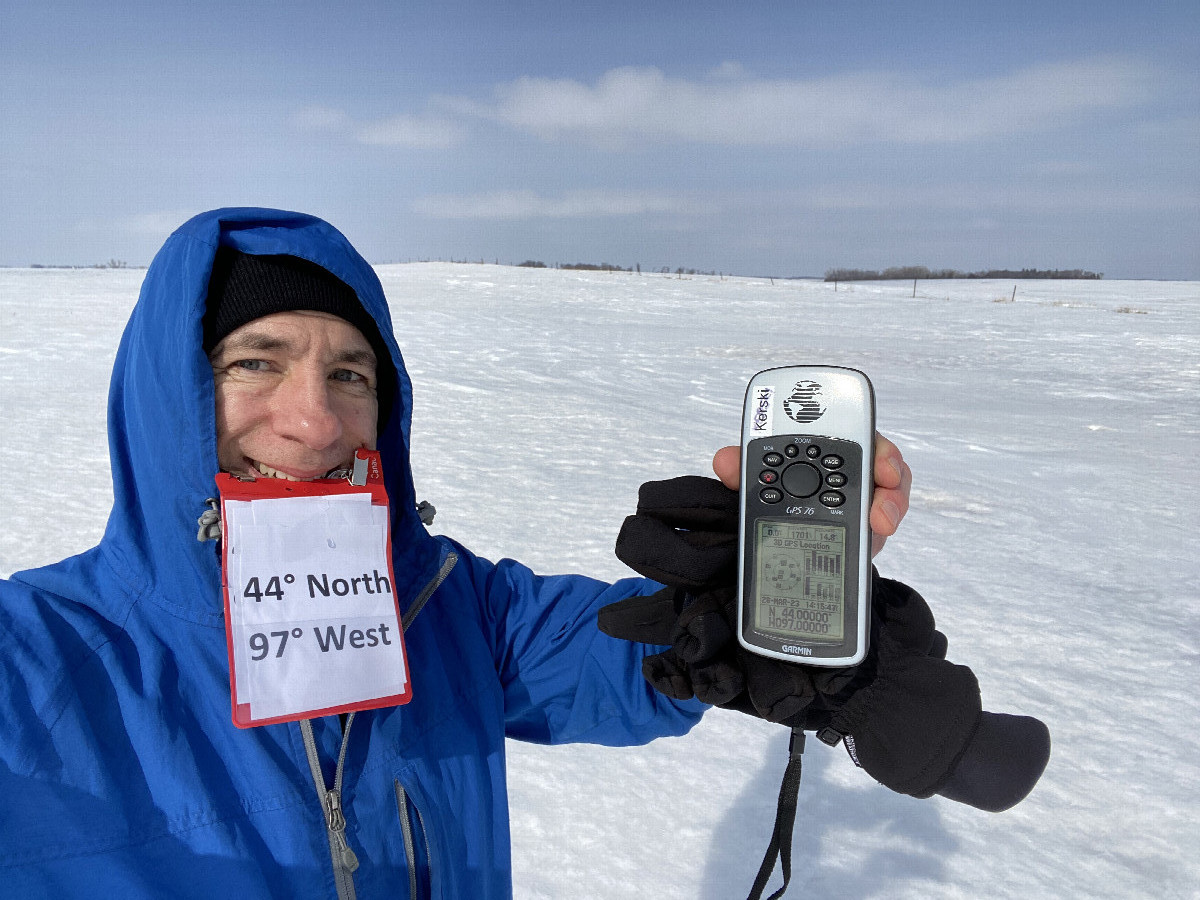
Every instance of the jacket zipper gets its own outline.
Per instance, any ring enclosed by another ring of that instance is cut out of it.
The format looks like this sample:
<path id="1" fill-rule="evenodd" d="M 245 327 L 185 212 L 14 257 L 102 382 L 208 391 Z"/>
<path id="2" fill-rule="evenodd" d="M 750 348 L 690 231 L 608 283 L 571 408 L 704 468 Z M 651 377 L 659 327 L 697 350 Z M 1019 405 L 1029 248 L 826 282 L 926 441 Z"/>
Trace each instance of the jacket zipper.
<path id="1" fill-rule="evenodd" d="M 403 840 L 408 874 L 410 900 L 417 900 L 416 859 L 412 828 L 408 813 L 408 806 L 406 793 L 399 780 L 395 780 L 394 785 Z"/>
<path id="2" fill-rule="evenodd" d="M 338 900 L 355 900 L 356 895 L 352 875 L 359 865 L 357 857 L 346 841 L 345 834 L 346 823 L 342 809 L 341 796 L 345 757 L 355 713 L 351 712 L 346 720 L 336 767 L 334 783 L 331 788 L 325 785 L 310 719 L 299 722 L 315 787 L 324 814 Z"/>
<path id="3" fill-rule="evenodd" d="M 451 550 L 447 555 L 439 570 L 414 601 L 407 612 L 403 615 L 401 623 L 403 631 L 407 631 L 412 622 L 432 595 L 443 583 L 458 560 L 457 554 Z"/>
<path id="4" fill-rule="evenodd" d="M 414 829 L 414 820 L 422 841 L 430 896 L 432 894 L 434 877 L 432 859 L 428 835 L 420 808 L 410 800 L 407 791 L 397 778 L 394 782 L 397 804 L 409 875 L 409 895 L 412 900 L 419 900 L 424 895 L 420 894 L 417 867 L 417 860 Z M 413 815 L 410 817 L 410 808 Z"/>
<path id="5" fill-rule="evenodd" d="M 341 794 L 346 754 L 355 713 L 351 712 L 346 718 L 335 773 L 334 785 L 330 788 L 325 783 L 322 772 L 311 720 L 301 720 L 299 724 L 315 788 L 324 814 L 338 900 L 357 900 L 352 876 L 359 866 L 358 858 L 347 842 L 345 836 L 346 823 L 343 811 Z M 435 576 L 420 593 L 402 620 L 402 627 L 405 631 L 428 600 L 448 576 L 458 559 L 457 554 L 450 552 Z M 410 864 L 410 885 L 415 885 L 415 867 Z M 406 838 L 406 854 L 412 852 L 410 834 Z M 428 845 L 426 837 L 426 850 L 428 859 Z"/>

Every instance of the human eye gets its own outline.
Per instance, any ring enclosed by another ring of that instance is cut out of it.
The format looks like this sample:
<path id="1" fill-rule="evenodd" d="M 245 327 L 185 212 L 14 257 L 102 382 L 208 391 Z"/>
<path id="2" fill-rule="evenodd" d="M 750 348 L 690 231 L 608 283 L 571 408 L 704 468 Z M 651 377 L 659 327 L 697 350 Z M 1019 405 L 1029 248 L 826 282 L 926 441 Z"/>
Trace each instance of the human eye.
<path id="1" fill-rule="evenodd" d="M 332 380 L 344 383 L 366 383 L 368 379 L 364 374 L 348 369 L 337 369 L 330 376 Z"/>
<path id="2" fill-rule="evenodd" d="M 266 371 L 270 365 L 266 360 L 258 359 L 240 359 L 232 362 L 232 367 L 240 370 L 253 372 Z"/>

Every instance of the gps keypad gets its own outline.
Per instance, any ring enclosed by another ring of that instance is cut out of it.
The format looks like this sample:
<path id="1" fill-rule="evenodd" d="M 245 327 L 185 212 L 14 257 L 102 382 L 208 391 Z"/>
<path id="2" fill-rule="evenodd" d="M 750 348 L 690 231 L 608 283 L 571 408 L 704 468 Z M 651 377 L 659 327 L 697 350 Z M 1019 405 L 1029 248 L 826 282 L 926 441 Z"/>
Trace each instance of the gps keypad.
<path id="1" fill-rule="evenodd" d="M 842 488 L 853 490 L 862 486 L 852 484 L 846 472 L 842 471 L 846 459 L 838 452 L 826 452 L 819 444 L 811 443 L 802 446 L 789 442 L 782 451 L 770 450 L 761 457 L 762 470 L 758 474 L 759 484 L 772 486 L 760 492 L 760 500 L 773 504 L 781 501 L 785 495 L 800 499 L 806 499 L 819 493 L 817 499 L 825 507 L 835 509 L 847 503 Z M 811 462 L 798 460 L 802 453 Z M 775 488 L 776 483 L 782 487 L 783 491 Z"/>

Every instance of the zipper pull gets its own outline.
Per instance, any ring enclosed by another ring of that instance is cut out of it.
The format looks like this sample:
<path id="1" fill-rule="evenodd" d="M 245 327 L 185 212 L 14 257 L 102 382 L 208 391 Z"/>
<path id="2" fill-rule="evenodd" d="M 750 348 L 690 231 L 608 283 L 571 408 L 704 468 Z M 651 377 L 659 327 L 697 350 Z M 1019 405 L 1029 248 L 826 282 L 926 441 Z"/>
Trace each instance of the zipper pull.
<path id="1" fill-rule="evenodd" d="M 346 842 L 345 835 L 346 822 L 342 811 L 340 793 L 335 789 L 326 791 L 325 798 L 326 820 L 328 829 L 334 837 L 338 848 L 342 866 L 347 872 L 352 873 L 360 866 L 356 855 Z"/>

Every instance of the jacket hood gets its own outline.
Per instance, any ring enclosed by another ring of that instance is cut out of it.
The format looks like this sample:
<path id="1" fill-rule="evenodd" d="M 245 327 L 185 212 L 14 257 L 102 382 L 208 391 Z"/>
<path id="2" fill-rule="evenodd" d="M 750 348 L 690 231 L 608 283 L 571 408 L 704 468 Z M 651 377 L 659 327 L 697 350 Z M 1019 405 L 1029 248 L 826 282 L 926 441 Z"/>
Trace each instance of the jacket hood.
<path id="1" fill-rule="evenodd" d="M 120 344 L 112 376 L 108 413 L 114 504 L 100 551 L 133 590 L 151 590 L 154 598 L 184 618 L 214 625 L 222 619 L 219 566 L 213 544 L 196 541 L 196 521 L 210 499 L 218 496 L 214 478 L 218 471 L 213 373 L 202 347 L 202 321 L 216 248 L 226 245 L 248 254 L 289 254 L 322 266 L 350 286 L 378 326 L 396 373 L 396 394 L 377 440 L 391 507 L 398 599 L 404 600 L 401 557 L 405 557 L 413 579 L 436 562 L 437 551 L 416 514 L 409 458 L 412 388 L 395 340 L 388 306 L 377 275 L 340 232 L 326 222 L 305 214 L 260 208 L 226 208 L 203 213 L 189 220 L 169 237 L 150 266 Z"/>

